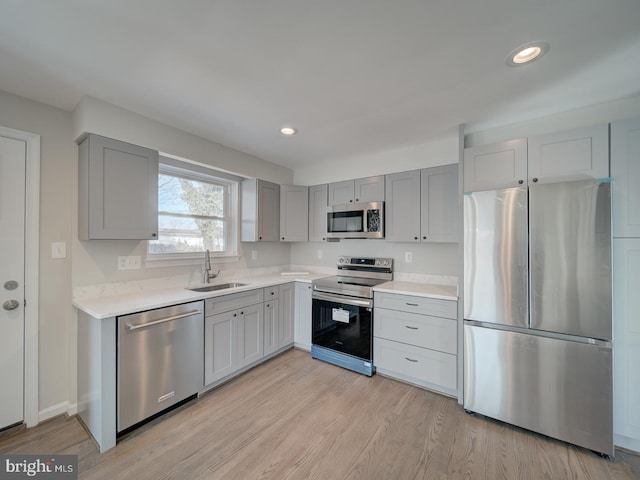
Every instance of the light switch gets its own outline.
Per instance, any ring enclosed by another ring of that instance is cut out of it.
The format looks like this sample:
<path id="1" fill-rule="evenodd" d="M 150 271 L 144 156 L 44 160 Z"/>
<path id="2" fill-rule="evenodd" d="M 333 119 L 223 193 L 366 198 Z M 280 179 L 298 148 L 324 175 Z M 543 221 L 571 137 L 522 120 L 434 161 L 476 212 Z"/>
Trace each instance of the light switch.
<path id="1" fill-rule="evenodd" d="M 408 263 L 412 263 L 412 252 L 405 252 L 405 262 Z"/>
<path id="2" fill-rule="evenodd" d="M 64 242 L 52 242 L 51 245 L 51 258 L 54 259 L 66 258 L 66 243 Z"/>
<path id="3" fill-rule="evenodd" d="M 251 253 L 251 259 L 253 260 L 257 260 L 258 258 L 258 254 L 257 250 L 252 250 Z"/>

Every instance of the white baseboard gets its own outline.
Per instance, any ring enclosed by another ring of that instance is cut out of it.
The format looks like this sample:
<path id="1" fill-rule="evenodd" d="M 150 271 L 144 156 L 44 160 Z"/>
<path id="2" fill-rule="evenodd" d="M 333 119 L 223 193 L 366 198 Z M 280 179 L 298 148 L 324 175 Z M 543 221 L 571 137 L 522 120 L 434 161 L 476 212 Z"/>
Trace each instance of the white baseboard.
<path id="1" fill-rule="evenodd" d="M 640 453 L 640 439 L 632 438 L 617 434 L 614 434 L 614 444 L 619 447 L 638 453 Z"/>
<path id="2" fill-rule="evenodd" d="M 72 404 L 69 402 L 61 402 L 61 403 L 51 406 L 39 411 L 38 418 L 39 423 L 60 415 L 64 414 L 68 416 L 72 416 L 78 413 L 78 408 L 76 403 Z"/>

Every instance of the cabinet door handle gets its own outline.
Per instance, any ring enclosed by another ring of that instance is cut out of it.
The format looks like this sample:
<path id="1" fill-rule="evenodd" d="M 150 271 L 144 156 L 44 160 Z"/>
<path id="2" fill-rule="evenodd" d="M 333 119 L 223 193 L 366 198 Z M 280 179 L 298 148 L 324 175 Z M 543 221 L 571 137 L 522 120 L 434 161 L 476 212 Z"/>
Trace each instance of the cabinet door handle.
<path id="1" fill-rule="evenodd" d="M 414 330 L 418 330 L 418 327 L 415 327 L 406 325 L 404 326 L 408 329 Z"/>
<path id="2" fill-rule="evenodd" d="M 360 200 L 357 198 L 354 200 L 357 202 Z"/>
<path id="3" fill-rule="evenodd" d="M 533 178 L 533 182 L 536 183 L 538 182 L 538 178 Z"/>
<path id="4" fill-rule="evenodd" d="M 427 238 L 427 236 L 423 236 L 423 239 L 426 240 Z"/>
<path id="5" fill-rule="evenodd" d="M 524 182 L 521 178 L 519 181 L 518 179 L 518 184 L 523 184 Z"/>
<path id="6" fill-rule="evenodd" d="M 272 292 L 269 293 L 273 296 L 274 294 L 275 296 L 275 292 L 272 291 Z"/>
<path id="7" fill-rule="evenodd" d="M 418 360 L 409 358 L 407 357 L 405 357 L 406 360 L 411 362 L 416 363 L 418 362 Z"/>
<path id="8" fill-rule="evenodd" d="M 406 303 L 407 306 L 411 306 L 418 307 L 419 305 L 415 303 L 411 303 L 407 302 Z"/>

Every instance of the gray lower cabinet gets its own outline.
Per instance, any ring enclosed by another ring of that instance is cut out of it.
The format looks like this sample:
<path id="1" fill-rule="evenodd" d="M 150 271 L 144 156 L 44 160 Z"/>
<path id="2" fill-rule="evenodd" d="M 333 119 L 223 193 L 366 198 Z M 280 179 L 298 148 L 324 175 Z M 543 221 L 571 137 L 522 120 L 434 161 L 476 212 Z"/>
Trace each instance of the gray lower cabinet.
<path id="1" fill-rule="evenodd" d="M 227 295 L 206 300 L 205 307 L 204 384 L 208 385 L 231 375 L 244 367 L 257 361 L 263 357 L 264 349 L 263 288 L 250 291 Z"/>
<path id="2" fill-rule="evenodd" d="M 269 355 L 279 349 L 279 333 L 280 313 L 278 295 L 280 289 L 276 286 L 272 287 L 264 288 L 264 355 Z"/>
<path id="3" fill-rule="evenodd" d="M 295 284 L 294 282 L 278 286 L 279 292 L 279 296 L 278 300 L 279 306 L 278 348 L 283 348 L 292 345 L 294 341 L 295 288 Z"/>
<path id="4" fill-rule="evenodd" d="M 264 291 L 264 356 L 269 355 L 293 344 L 294 326 L 295 292 L 295 284 L 292 282 L 287 284 L 265 288 Z"/>
<path id="5" fill-rule="evenodd" d="M 295 331 L 294 345 L 307 350 L 311 350 L 312 332 L 312 287 L 311 283 L 301 282 L 296 282 L 295 287 Z"/>
<path id="6" fill-rule="evenodd" d="M 374 305 L 374 363 L 379 373 L 390 376 L 452 396 L 457 396 L 457 302 L 425 297 L 375 292 Z"/>
<path id="7" fill-rule="evenodd" d="M 158 234 L 158 152 L 153 150 L 93 134 L 86 134 L 79 142 L 79 148 L 78 235 L 81 240 L 98 239 L 128 239 L 151 240 L 156 239 Z"/>

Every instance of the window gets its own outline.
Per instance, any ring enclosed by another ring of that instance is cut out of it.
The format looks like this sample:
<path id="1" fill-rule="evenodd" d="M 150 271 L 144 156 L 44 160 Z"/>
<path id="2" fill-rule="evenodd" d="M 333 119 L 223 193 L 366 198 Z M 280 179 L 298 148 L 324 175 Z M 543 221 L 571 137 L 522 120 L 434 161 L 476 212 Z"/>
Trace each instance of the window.
<path id="1" fill-rule="evenodd" d="M 205 168 L 192 169 L 192 165 L 177 166 L 175 161 L 160 164 L 158 183 L 158 240 L 148 241 L 148 260 L 201 259 L 203 251 L 208 249 L 214 257 L 235 257 L 237 253 L 237 181 L 215 176 L 215 172 L 207 173 Z"/>

